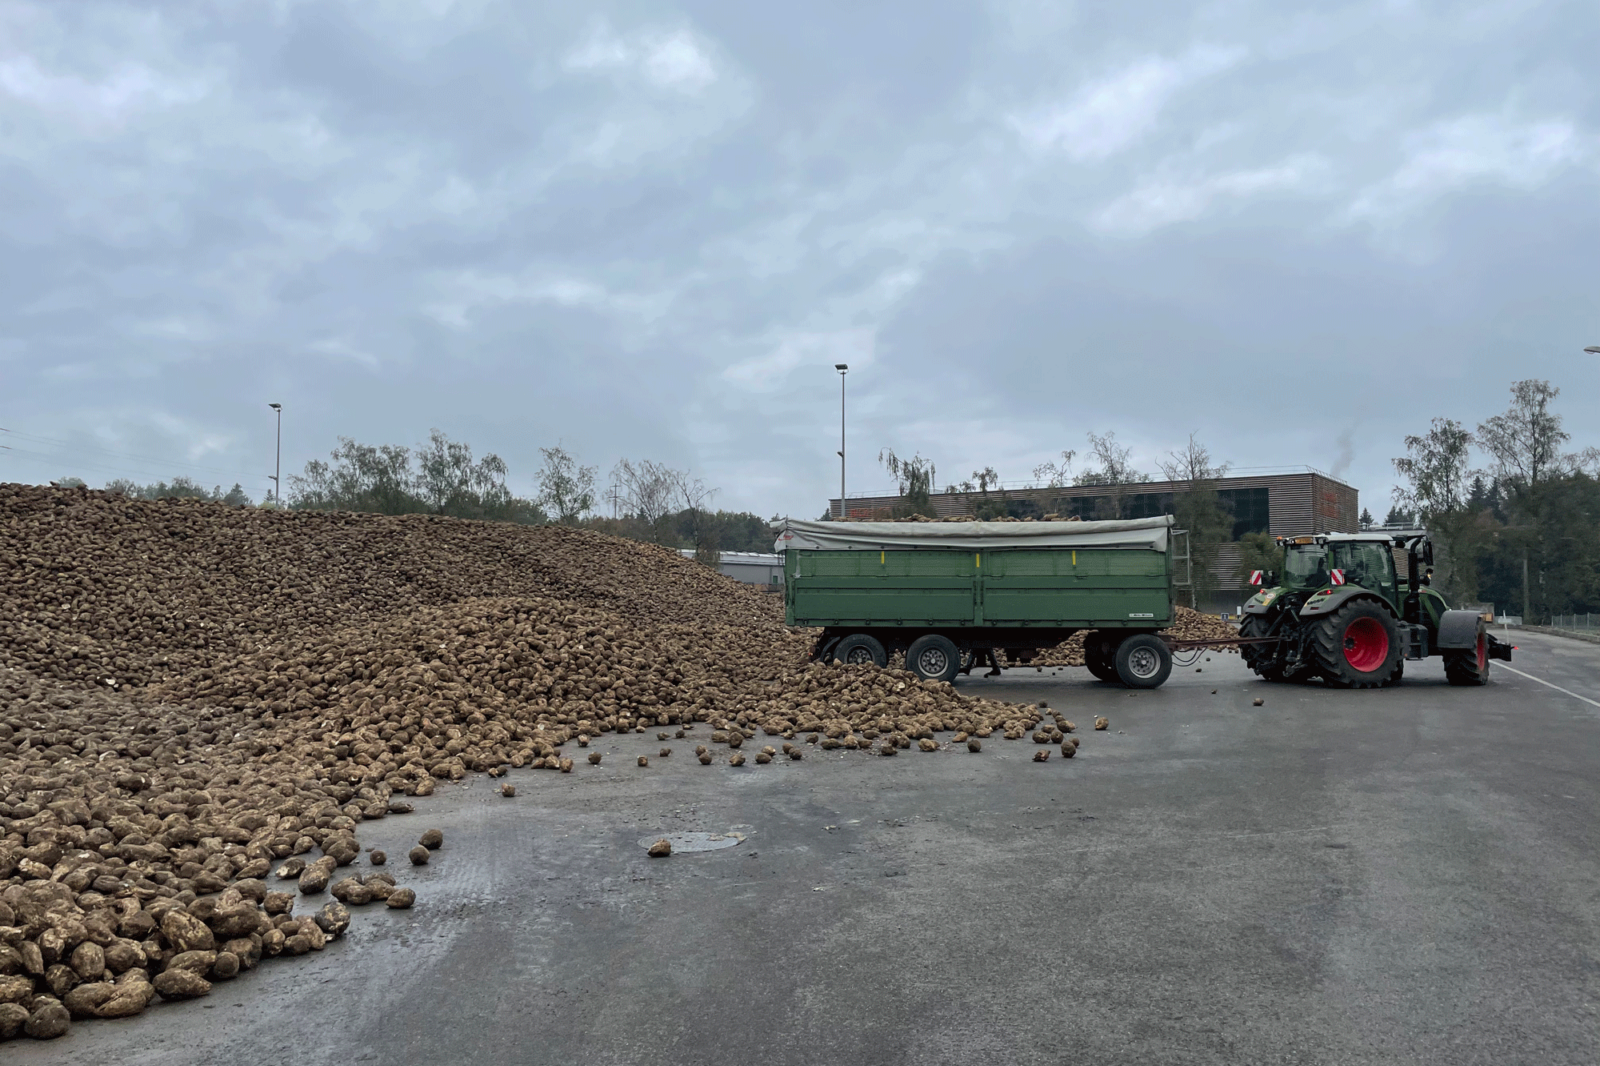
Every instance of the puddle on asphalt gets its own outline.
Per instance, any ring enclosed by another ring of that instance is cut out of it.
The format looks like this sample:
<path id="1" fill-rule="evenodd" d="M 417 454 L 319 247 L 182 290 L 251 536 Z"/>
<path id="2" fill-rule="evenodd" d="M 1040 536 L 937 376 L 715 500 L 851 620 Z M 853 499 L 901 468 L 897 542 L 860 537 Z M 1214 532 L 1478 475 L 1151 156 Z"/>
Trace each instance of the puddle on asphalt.
<path id="1" fill-rule="evenodd" d="M 647 849 L 658 840 L 665 839 L 670 842 L 674 854 L 685 852 L 695 852 L 715 850 L 736 846 L 746 838 L 745 833 L 731 831 L 724 833 L 690 832 L 677 832 L 654 835 L 640 838 L 637 844 Z"/>

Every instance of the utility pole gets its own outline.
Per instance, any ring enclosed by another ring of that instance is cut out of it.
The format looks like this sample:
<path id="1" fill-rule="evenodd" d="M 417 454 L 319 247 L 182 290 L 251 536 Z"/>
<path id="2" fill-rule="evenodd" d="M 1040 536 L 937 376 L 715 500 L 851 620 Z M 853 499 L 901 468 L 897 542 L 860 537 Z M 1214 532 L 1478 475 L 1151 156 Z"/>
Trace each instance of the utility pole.
<path id="1" fill-rule="evenodd" d="M 845 430 L 845 377 L 849 369 L 847 364 L 840 363 L 835 365 L 841 379 L 841 444 L 838 454 L 841 460 L 840 521 L 848 520 L 846 496 L 846 454 L 845 447 L 846 443 Z"/>
<path id="2" fill-rule="evenodd" d="M 1527 549 L 1525 548 L 1522 568 L 1523 572 L 1524 599 L 1523 622 L 1524 626 L 1532 624 L 1530 618 L 1529 566 Z"/>
<path id="3" fill-rule="evenodd" d="M 277 437 L 275 467 L 275 473 L 272 478 L 274 485 L 273 497 L 275 509 L 281 508 L 281 423 L 282 405 L 278 403 L 269 403 L 269 407 L 276 412 L 277 420 Z"/>

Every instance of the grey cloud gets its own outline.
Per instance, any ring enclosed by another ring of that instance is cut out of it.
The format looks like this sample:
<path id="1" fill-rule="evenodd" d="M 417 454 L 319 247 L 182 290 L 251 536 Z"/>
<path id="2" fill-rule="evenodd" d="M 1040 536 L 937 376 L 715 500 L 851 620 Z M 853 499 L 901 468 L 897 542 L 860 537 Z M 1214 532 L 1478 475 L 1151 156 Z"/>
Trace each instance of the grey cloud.
<path id="1" fill-rule="evenodd" d="M 1147 465 L 1194 430 L 1235 465 L 1337 464 L 1358 407 L 1348 472 L 1372 501 L 1385 495 L 1400 437 L 1441 413 L 1472 423 L 1499 408 L 1512 377 L 1550 376 L 1579 444 L 1600 436 L 1600 416 L 1574 401 L 1600 383 L 1577 349 L 1600 340 L 1591 291 L 1600 220 L 1592 41 L 1600 16 L 1583 2 L 1398 5 L 1360 0 L 1303 10 L 1263 1 L 1185 9 L 1152 0 L 1127 4 L 817 5 L 780 9 L 744 3 L 170 5 L 13 3 L 0 20 L 0 424 L 77 444 L 0 456 L 0 478 L 102 477 L 89 462 L 154 479 L 201 467 L 246 479 L 258 496 L 273 433 L 266 400 L 285 402 L 286 466 L 326 453 L 337 435 L 409 443 L 437 425 L 531 475 L 541 446 L 559 439 L 602 468 L 624 454 L 694 466 L 736 507 L 813 514 L 836 484 L 837 361 L 850 361 L 852 486 L 887 485 L 871 459 L 883 445 L 932 455 L 952 475 L 993 463 L 1011 479 L 1093 430 L 1115 429 Z"/>

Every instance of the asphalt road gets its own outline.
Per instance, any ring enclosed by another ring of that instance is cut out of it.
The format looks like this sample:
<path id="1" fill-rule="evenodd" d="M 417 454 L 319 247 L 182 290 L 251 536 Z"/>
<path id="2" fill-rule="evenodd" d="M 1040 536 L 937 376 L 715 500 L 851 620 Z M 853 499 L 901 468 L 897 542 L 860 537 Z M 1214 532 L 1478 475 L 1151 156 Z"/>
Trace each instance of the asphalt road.
<path id="1" fill-rule="evenodd" d="M 962 682 L 965 690 L 1048 701 L 1081 724 L 1080 757 L 1032 764 L 1033 744 L 990 739 L 981 754 L 903 752 L 897 759 L 812 751 L 803 763 L 700 767 L 688 739 L 641 770 L 633 757 L 661 746 L 651 738 L 605 738 L 605 763 L 569 775 L 517 771 L 518 797 L 502 799 L 485 779 L 432 798 L 419 813 L 362 826 L 362 842 L 400 857 L 427 826 L 443 827 L 447 844 L 426 869 L 395 868 L 420 899 L 408 913 L 360 908 L 347 938 L 304 960 L 275 960 L 196 1003 L 159 1005 L 132 1021 L 80 1023 L 60 1042 L 6 1044 L 7 1063 L 543 1063 L 1413 1063 L 1594 1063 L 1600 1060 L 1600 794 L 1600 702 L 1600 669 L 1600 646 L 1528 634 L 1514 664 L 1483 689 L 1448 688 L 1437 660 L 1415 668 L 1398 689 L 1353 693 L 1255 682 L 1231 654 L 1176 673 L 1164 689 L 1131 695 L 1074 669 Z M 651 861 L 640 843 L 673 831 L 743 832 L 738 846 Z M 1110 731 L 1087 731 L 1096 714 L 1109 715 Z"/>

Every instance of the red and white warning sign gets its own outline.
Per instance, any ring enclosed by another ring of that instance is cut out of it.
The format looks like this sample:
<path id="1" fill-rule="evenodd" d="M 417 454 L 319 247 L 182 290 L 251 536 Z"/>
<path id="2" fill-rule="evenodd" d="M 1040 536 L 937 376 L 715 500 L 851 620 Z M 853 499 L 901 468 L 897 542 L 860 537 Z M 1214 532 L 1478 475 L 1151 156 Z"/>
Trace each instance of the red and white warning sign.
<path id="1" fill-rule="evenodd" d="M 1253 586 L 1260 586 L 1263 582 L 1263 570 L 1253 570 L 1250 575 L 1249 584 Z"/>
<path id="2" fill-rule="evenodd" d="M 1330 574 L 1331 578 L 1331 584 L 1334 586 L 1341 586 L 1345 584 L 1345 572 L 1341 569 L 1333 569 Z"/>

